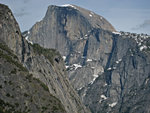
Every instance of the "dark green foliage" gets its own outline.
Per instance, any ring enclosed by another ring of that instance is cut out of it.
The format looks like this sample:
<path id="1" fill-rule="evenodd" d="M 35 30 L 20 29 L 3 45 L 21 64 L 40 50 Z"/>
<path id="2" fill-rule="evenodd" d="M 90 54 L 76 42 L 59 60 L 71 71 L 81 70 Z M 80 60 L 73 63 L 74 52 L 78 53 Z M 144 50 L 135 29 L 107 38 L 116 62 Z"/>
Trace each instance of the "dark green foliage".
<path id="1" fill-rule="evenodd" d="M 42 70 L 40 68 L 39 72 L 42 73 Z"/>
<path id="2" fill-rule="evenodd" d="M 45 91 L 49 91 L 48 87 L 43 83 L 41 82 L 40 84 L 43 88 Z"/>
<path id="3" fill-rule="evenodd" d="M 45 91 L 49 91 L 48 86 L 47 86 L 42 82 L 38 79 L 36 78 L 32 78 L 35 80 L 39 83 L 40 83 L 40 84 L 43 88 Z"/>
<path id="4" fill-rule="evenodd" d="M 59 103 L 58 105 L 54 105 L 52 108 L 52 111 L 55 112 L 59 110 L 64 111 L 65 111 L 63 107 L 62 109 L 62 107 Z"/>
<path id="5" fill-rule="evenodd" d="M 10 97 L 10 94 L 8 93 L 5 95 L 8 97 Z"/>
<path id="6" fill-rule="evenodd" d="M 64 112 L 65 112 L 65 109 L 63 105 L 62 107 L 61 101 L 57 98 L 54 96 L 50 94 L 50 95 L 54 100 L 49 103 L 54 103 L 52 107 L 52 111 L 55 112 L 58 110 Z M 57 104 L 55 103 L 58 102 Z"/>
<path id="7" fill-rule="evenodd" d="M 19 103 L 15 103 L 15 106 L 18 107 L 19 107 Z"/>
<path id="8" fill-rule="evenodd" d="M 18 60 L 17 56 L 13 54 L 13 52 L 9 49 L 7 45 L 0 43 L 0 58 L 3 58 L 7 60 L 7 62 L 8 62 L 15 65 L 22 71 L 27 71 L 27 69 L 26 68 L 22 66 L 22 64 L 18 62 Z M 16 74 L 15 71 L 16 71 L 15 69 L 12 73 Z"/>
<path id="9" fill-rule="evenodd" d="M 14 70 L 11 71 L 11 74 L 16 74 L 17 71 L 15 67 Z"/>
<path id="10" fill-rule="evenodd" d="M 26 79 L 30 80 L 28 81 L 31 82 L 33 75 L 32 74 L 28 74 L 26 77 Z"/>
<path id="11" fill-rule="evenodd" d="M 1 99 L 0 100 L 0 113 L 24 113 L 20 111 L 16 111 L 14 106 L 9 103 L 5 102 Z M 19 106 L 19 105 L 18 104 L 18 106 Z M 6 108 L 8 109 L 5 109 Z"/>
<path id="12" fill-rule="evenodd" d="M 22 71 L 27 71 L 27 69 L 26 68 L 21 65 L 23 64 L 21 64 L 17 61 L 16 61 L 10 56 L 6 54 L 2 51 L 0 49 L 0 58 L 3 58 L 7 60 L 7 62 L 8 62 L 15 65 Z"/>
<path id="13" fill-rule="evenodd" d="M 42 112 L 44 113 L 48 108 L 44 106 L 42 108 Z"/>
<path id="14" fill-rule="evenodd" d="M 32 46 L 35 53 L 40 55 L 43 54 L 53 65 L 54 61 L 54 58 L 56 55 L 61 56 L 59 53 L 60 52 L 58 52 L 54 49 L 47 49 L 43 48 L 39 45 L 37 44 L 36 44 L 32 45 Z"/>
<path id="15" fill-rule="evenodd" d="M 12 81 L 7 82 L 10 84 L 8 85 L 12 85 Z"/>
<path id="16" fill-rule="evenodd" d="M 4 81 L 5 84 L 7 84 L 7 81 Z"/>
<path id="17" fill-rule="evenodd" d="M 49 91 L 48 87 L 42 82 L 37 78 L 34 78 L 32 74 L 28 74 L 26 77 L 26 79 L 28 79 L 30 83 L 32 80 L 35 80 L 42 86 L 45 91 Z"/>
<path id="18" fill-rule="evenodd" d="M 26 93 L 24 93 L 24 96 L 26 97 L 30 96 Z"/>
<path id="19" fill-rule="evenodd" d="M 149 49 L 150 45 L 150 41 L 149 40 L 146 44 L 147 48 L 148 46 L 147 51 L 150 51 L 150 47 Z"/>
<path id="20" fill-rule="evenodd" d="M 59 110 L 58 106 L 53 106 L 52 111 L 56 111 Z"/>
<path id="21" fill-rule="evenodd" d="M 16 55 L 14 55 L 12 51 L 9 49 L 7 45 L 0 43 L 0 49 L 4 50 L 5 51 L 11 56 L 16 59 L 18 59 Z"/>

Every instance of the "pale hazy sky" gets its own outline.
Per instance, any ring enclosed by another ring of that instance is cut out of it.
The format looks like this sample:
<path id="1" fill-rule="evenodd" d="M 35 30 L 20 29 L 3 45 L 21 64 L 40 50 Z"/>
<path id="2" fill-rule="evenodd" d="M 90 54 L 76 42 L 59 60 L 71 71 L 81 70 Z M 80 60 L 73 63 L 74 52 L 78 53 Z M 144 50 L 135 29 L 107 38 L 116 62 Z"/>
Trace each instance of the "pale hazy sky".
<path id="1" fill-rule="evenodd" d="M 126 31 L 140 33 L 146 33 L 150 35 L 150 0 L 0 0 L 0 4 L 1 3 L 8 5 L 9 7 L 13 12 L 20 26 L 22 32 L 23 31 L 30 29 L 36 22 L 41 20 L 44 16 L 49 5 L 57 5 L 70 4 L 74 4 L 93 11 L 94 12 L 102 16 L 108 20 L 118 31 Z"/>

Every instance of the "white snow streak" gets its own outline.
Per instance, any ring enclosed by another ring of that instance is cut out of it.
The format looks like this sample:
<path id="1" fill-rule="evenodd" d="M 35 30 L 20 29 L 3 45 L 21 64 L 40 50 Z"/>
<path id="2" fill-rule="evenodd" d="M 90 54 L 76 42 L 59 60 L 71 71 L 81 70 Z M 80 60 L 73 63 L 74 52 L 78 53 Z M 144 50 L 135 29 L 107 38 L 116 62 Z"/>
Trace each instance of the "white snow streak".
<path id="1" fill-rule="evenodd" d="M 101 98 L 105 100 L 108 98 L 104 95 L 101 95 Z"/>
<path id="2" fill-rule="evenodd" d="M 115 31 L 111 33 L 118 35 L 121 35 L 121 33 L 116 31 L 115 33 Z"/>
<path id="3" fill-rule="evenodd" d="M 63 60 L 65 61 L 66 60 L 66 56 L 63 56 Z"/>
<path id="4" fill-rule="evenodd" d="M 81 68 L 82 66 L 78 64 L 73 64 L 74 67 L 75 65 L 75 71 L 77 68 Z"/>
<path id="5" fill-rule="evenodd" d="M 112 70 L 112 68 L 108 68 L 107 70 Z"/>
<path id="6" fill-rule="evenodd" d="M 89 84 L 93 84 L 96 79 L 99 75 L 93 75 L 94 78 L 93 79 Z"/>
<path id="7" fill-rule="evenodd" d="M 91 59 L 87 59 L 87 62 L 91 62 L 93 60 Z"/>
<path id="8" fill-rule="evenodd" d="M 66 69 L 70 67 L 66 65 L 66 67 L 65 65 Z"/>
<path id="9" fill-rule="evenodd" d="M 90 17 L 92 17 L 92 14 L 89 14 Z"/>
<path id="10" fill-rule="evenodd" d="M 61 7 L 71 7 L 75 9 L 78 9 L 76 7 L 70 4 L 64 4 L 66 5 L 61 5 Z"/>
<path id="11" fill-rule="evenodd" d="M 115 103 L 109 104 L 110 107 L 114 107 L 117 103 L 118 102 L 113 102 Z"/>
<path id="12" fill-rule="evenodd" d="M 29 37 L 27 36 L 24 38 L 28 41 L 27 42 L 33 45 L 33 42 L 31 41 L 29 41 Z"/>
<path id="13" fill-rule="evenodd" d="M 147 46 L 144 45 L 140 47 L 140 51 L 144 50 L 142 49 L 147 49 Z"/>
<path id="14" fill-rule="evenodd" d="M 116 61 L 117 65 L 119 62 L 120 61 Z"/>

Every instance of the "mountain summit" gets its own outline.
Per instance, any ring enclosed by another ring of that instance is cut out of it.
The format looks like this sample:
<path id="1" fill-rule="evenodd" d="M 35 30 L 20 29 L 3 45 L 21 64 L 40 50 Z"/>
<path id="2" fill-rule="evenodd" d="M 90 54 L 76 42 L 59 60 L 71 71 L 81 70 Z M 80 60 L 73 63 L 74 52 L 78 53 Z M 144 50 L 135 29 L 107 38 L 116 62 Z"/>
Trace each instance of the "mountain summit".
<path id="1" fill-rule="evenodd" d="M 105 30 L 108 30 L 114 32 L 112 31 L 116 31 L 112 25 L 103 17 L 99 15 L 98 15 L 92 11 L 90 11 L 88 10 L 75 5 L 65 4 L 67 5 L 62 5 L 62 7 L 69 7 L 73 8 L 81 13 L 82 16 L 84 17 L 88 20 L 92 27 L 97 28 L 101 28 Z M 50 5 L 49 7 L 51 7 Z"/>
<path id="2" fill-rule="evenodd" d="M 34 25 L 30 31 L 35 31 L 32 33 L 32 38 L 29 39 L 35 43 L 36 43 L 40 41 L 42 42 L 39 44 L 46 48 L 67 48 L 65 47 L 57 47 L 62 45 L 58 43 L 60 42 L 58 41 L 64 41 L 68 39 L 75 40 L 79 40 L 77 39 L 82 38 L 85 36 L 94 29 L 96 28 L 100 28 L 104 30 L 111 31 L 111 32 L 115 31 L 115 30 L 111 24 L 103 17 L 98 15 L 93 12 L 87 10 L 74 5 L 70 5 L 56 6 L 53 5 L 49 6 L 45 16 L 42 21 L 39 22 Z M 54 43 L 52 44 L 47 44 L 47 40 L 45 43 L 41 37 L 48 37 L 46 38 Z M 59 40 L 60 38 L 58 37 L 67 37 L 67 39 Z M 39 32 L 37 31 L 42 30 L 41 32 L 44 34 L 38 34 Z M 61 50 L 62 54 L 63 53 L 65 52 Z M 36 37 L 36 39 L 32 39 L 35 37 Z M 48 30 L 50 31 L 47 31 Z M 53 39 L 54 38 L 56 39 Z"/>

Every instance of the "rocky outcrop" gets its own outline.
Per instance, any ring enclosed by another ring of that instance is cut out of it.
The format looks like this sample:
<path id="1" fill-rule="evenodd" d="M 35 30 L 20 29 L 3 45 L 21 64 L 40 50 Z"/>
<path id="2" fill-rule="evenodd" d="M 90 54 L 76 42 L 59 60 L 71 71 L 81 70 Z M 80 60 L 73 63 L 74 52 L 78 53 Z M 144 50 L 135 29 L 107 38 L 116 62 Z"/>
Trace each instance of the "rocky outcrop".
<path id="1" fill-rule="evenodd" d="M 34 43 L 37 43 L 46 48 L 54 48 L 58 50 L 64 58 L 66 67 L 69 74 L 69 78 L 71 82 L 74 87 L 79 93 L 82 100 L 86 106 L 90 108 L 93 113 L 102 112 L 106 113 L 107 112 L 117 113 L 124 112 L 149 112 L 148 96 L 150 94 L 148 86 L 149 86 L 150 66 L 149 52 L 150 48 L 150 36 L 141 34 L 137 34 L 121 32 L 117 32 L 103 17 L 99 16 L 92 12 L 81 8 L 77 6 L 73 5 L 66 5 L 62 6 L 49 6 L 46 14 L 42 21 L 37 23 L 30 29 L 26 35 L 26 38 Z M 145 97 L 143 97 L 139 94 L 145 94 Z"/>
<path id="2" fill-rule="evenodd" d="M 12 49 L 10 50 L 13 50 L 15 54 L 15 55 L 19 55 L 19 57 L 20 57 L 22 53 L 20 52 L 23 50 L 19 49 L 22 47 L 22 39 L 20 38 L 21 36 L 21 34 L 18 24 L 14 18 L 14 17 L 10 9 L 6 6 L 1 4 L 0 7 L 0 34 L 1 32 L 0 37 L 0 41 L 3 43 L 7 43 L 8 47 Z"/>
<path id="3" fill-rule="evenodd" d="M 18 24 L 14 18 L 12 13 L 8 7 L 4 5 L 0 4 L 0 29 L 1 35 L 0 33 L 1 49 L 1 55 L 0 59 L 1 63 L 0 77 L 1 77 L 0 83 L 1 91 L 0 95 L 2 112 L 6 112 L 12 110 L 18 112 L 27 112 L 36 113 L 40 112 L 65 113 L 87 113 L 89 112 L 81 102 L 80 99 L 70 84 L 68 79 L 62 57 L 56 50 L 52 49 L 45 49 L 36 44 L 33 45 L 27 42 L 25 38 L 21 35 Z"/>

